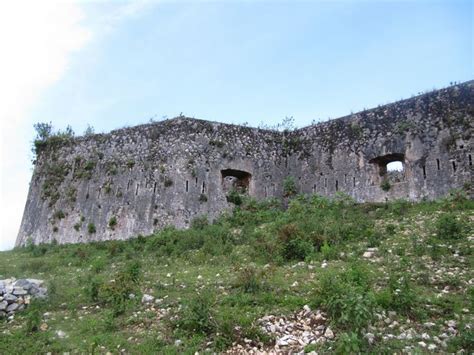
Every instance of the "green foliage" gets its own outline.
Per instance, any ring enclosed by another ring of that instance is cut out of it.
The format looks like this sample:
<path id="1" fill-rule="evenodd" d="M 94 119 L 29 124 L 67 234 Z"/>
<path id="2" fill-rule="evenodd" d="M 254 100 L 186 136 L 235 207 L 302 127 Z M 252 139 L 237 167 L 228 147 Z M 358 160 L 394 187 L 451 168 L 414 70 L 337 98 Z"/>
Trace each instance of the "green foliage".
<path id="1" fill-rule="evenodd" d="M 283 226 L 282 226 L 279 232 L 279 239 L 283 246 L 282 256 L 287 260 L 303 260 L 314 251 L 313 245 L 311 243 L 307 238 L 304 238 L 301 232 L 296 224 L 288 224 Z"/>
<path id="2" fill-rule="evenodd" d="M 124 268 L 117 273 L 112 281 L 100 284 L 97 295 L 97 299 L 102 303 L 111 307 L 115 316 L 122 314 L 130 303 L 130 294 L 136 292 L 136 288 L 141 276 L 141 264 L 137 261 L 125 264 Z M 93 293 L 94 297 L 95 293 Z"/>
<path id="3" fill-rule="evenodd" d="M 194 218 L 191 222 L 191 227 L 195 229 L 204 229 L 205 227 L 209 225 L 208 217 L 205 215 L 202 216 Z"/>
<path id="4" fill-rule="evenodd" d="M 33 125 L 36 132 L 36 136 L 33 142 L 32 150 L 36 157 L 42 152 L 49 149 L 53 150 L 58 147 L 62 145 L 66 144 L 70 142 L 74 136 L 74 132 L 70 126 L 67 126 L 64 131 L 60 131 L 54 132 L 53 127 L 51 122 L 47 123 L 37 123 Z"/>
<path id="5" fill-rule="evenodd" d="M 349 330 L 353 332 L 359 333 L 371 323 L 376 306 L 375 298 L 373 294 L 370 290 L 371 286 L 371 281 L 366 268 L 359 264 L 351 264 L 347 271 L 338 273 L 328 272 L 323 275 L 316 291 L 316 304 L 322 306 L 327 312 L 329 317 L 339 329 Z"/>
<path id="6" fill-rule="evenodd" d="M 116 216 L 113 216 L 109 219 L 109 223 L 108 224 L 111 229 L 114 230 L 118 222 L 117 223 L 117 219 Z"/>
<path id="7" fill-rule="evenodd" d="M 215 317 L 212 311 L 216 297 L 210 291 L 203 291 L 205 292 L 198 293 L 185 304 L 183 312 L 179 317 L 176 326 L 185 331 L 192 333 L 198 333 L 206 335 L 209 335 L 213 333 L 217 327 Z"/>
<path id="8" fill-rule="evenodd" d="M 237 273 L 237 277 L 235 282 L 234 287 L 239 289 L 246 293 L 256 293 L 266 288 L 267 288 L 265 278 L 266 278 L 266 274 L 265 270 L 258 269 L 255 265 L 251 264 L 250 265 L 244 266 L 239 269 Z"/>
<path id="9" fill-rule="evenodd" d="M 373 317 L 385 311 L 396 311 L 395 318 L 403 328 L 422 329 L 422 323 L 428 320 L 441 326 L 447 319 L 456 319 L 458 333 L 442 351 L 468 350 L 473 336 L 464 325 L 467 319 L 463 309 L 472 307 L 474 288 L 469 286 L 469 273 L 464 270 L 472 253 L 467 238 L 454 238 L 452 221 L 442 222 L 438 236 L 437 220 L 444 214 L 453 214 L 466 235 L 471 228 L 466 222 L 471 218 L 474 202 L 456 198 L 414 204 L 402 201 L 379 204 L 357 204 L 347 196 L 338 194 L 334 199 L 317 196 L 294 196 L 284 209 L 282 202 L 274 199 L 263 201 L 245 198 L 241 205 L 210 223 L 205 218 L 192 222 L 188 230 L 180 230 L 169 227 L 145 238 L 141 236 L 127 241 L 111 241 L 74 245 L 33 245 L 0 254 L 0 277 L 29 277 L 47 280 L 48 298 L 39 313 L 50 312 L 49 331 L 36 331 L 38 322 L 34 315 L 28 325 L 29 308 L 17 315 L 13 323 L 0 322 L 0 333 L 7 332 L 0 343 L 0 353 L 46 353 L 114 351 L 145 353 L 193 353 L 207 350 L 221 354 L 234 344 L 244 344 L 250 339 L 253 344 L 263 343 L 263 348 L 272 347 L 272 339 L 261 332 L 258 319 L 268 314 L 290 316 L 305 304 L 324 311 L 336 337 L 333 341 L 308 346 L 306 350 L 322 353 L 397 353 L 410 344 L 414 353 L 427 350 L 416 345 L 420 339 L 407 340 L 391 339 L 382 341 L 382 334 L 370 327 L 380 328 L 384 321 Z M 152 305 L 142 305 L 140 292 L 152 293 L 160 301 Z M 370 246 L 378 246 L 377 257 L 368 259 L 359 257 Z M 87 231 L 87 223 L 83 217 L 76 217 L 79 230 Z M 69 337 L 59 340 L 53 333 L 58 329 L 64 329 Z M 134 336 L 140 332 L 139 341 L 123 342 L 124 337 Z M 367 332 L 375 333 L 374 342 L 369 343 L 363 336 Z M 460 268 L 451 276 L 436 270 Z M 436 297 L 445 286 L 450 286 L 450 293 Z M 322 259 L 330 260 L 325 269 L 318 267 Z M 135 259 L 146 265 L 146 272 L 142 272 L 140 264 L 134 264 Z M 157 309 L 170 311 L 163 319 Z M 445 239 L 439 237 L 443 233 L 451 237 Z M 178 338 L 180 346 L 173 345 Z"/>
<path id="10" fill-rule="evenodd" d="M 383 191 L 388 192 L 390 190 L 391 186 L 391 185 L 388 179 L 384 179 L 380 185 L 380 186 Z"/>
<path id="11" fill-rule="evenodd" d="M 88 124 L 87 127 L 84 132 L 84 136 L 92 136 L 95 132 L 94 127 Z"/>
<path id="12" fill-rule="evenodd" d="M 418 315 L 416 307 L 419 301 L 419 300 L 411 282 L 406 274 L 402 274 L 395 271 L 391 271 L 388 286 L 377 294 L 377 303 L 383 307 L 383 308 L 393 310 L 405 315 L 414 316 Z"/>
<path id="13" fill-rule="evenodd" d="M 96 228 L 95 224 L 91 222 L 92 223 L 88 223 L 87 228 L 89 234 L 93 234 L 96 233 Z"/>
<path id="14" fill-rule="evenodd" d="M 436 222 L 435 227 L 436 225 L 436 233 L 438 237 L 442 240 L 454 240 L 462 238 L 464 233 L 464 229 L 462 223 L 458 221 L 455 215 L 451 213 L 445 213 L 440 216 Z"/>
<path id="15" fill-rule="evenodd" d="M 451 338 L 448 343 L 448 347 L 447 352 L 452 353 L 459 352 L 460 349 L 465 349 L 468 353 L 474 349 L 474 329 L 465 325 L 464 327 L 461 327 L 461 330 L 458 336 Z"/>
<path id="16" fill-rule="evenodd" d="M 358 124 L 359 123 L 353 122 L 350 126 L 351 131 L 354 136 L 358 138 L 360 138 L 362 135 L 362 129 L 360 125 Z"/>
<path id="17" fill-rule="evenodd" d="M 208 200 L 208 198 L 206 194 L 201 193 L 199 197 L 199 201 L 202 203 L 207 202 Z"/>
<path id="18" fill-rule="evenodd" d="M 227 202 L 232 203 L 237 206 L 240 206 L 243 202 L 243 197 L 237 190 L 233 189 L 227 194 L 226 198 Z"/>
<path id="19" fill-rule="evenodd" d="M 66 218 L 65 217 L 65 215 L 63 211 L 61 210 L 56 211 L 53 215 L 53 218 L 61 220 L 60 219 Z"/>
<path id="20" fill-rule="evenodd" d="M 295 179 L 293 176 L 289 176 L 285 178 L 283 182 L 283 192 L 285 197 L 290 197 L 296 195 L 297 191 L 297 189 Z"/>
<path id="21" fill-rule="evenodd" d="M 40 328 L 42 317 L 42 310 L 44 309 L 43 302 L 39 300 L 35 300 L 29 304 L 27 308 L 26 316 L 26 326 L 25 330 L 27 334 L 37 332 Z"/>
<path id="22" fill-rule="evenodd" d="M 363 348 L 363 341 L 361 335 L 355 332 L 344 332 L 339 335 L 335 347 L 335 354 L 358 354 L 362 352 Z"/>
<path id="23" fill-rule="evenodd" d="M 406 132 L 415 128 L 414 124 L 412 122 L 404 121 L 397 123 L 397 124 L 394 130 L 395 133 L 402 134 Z"/>

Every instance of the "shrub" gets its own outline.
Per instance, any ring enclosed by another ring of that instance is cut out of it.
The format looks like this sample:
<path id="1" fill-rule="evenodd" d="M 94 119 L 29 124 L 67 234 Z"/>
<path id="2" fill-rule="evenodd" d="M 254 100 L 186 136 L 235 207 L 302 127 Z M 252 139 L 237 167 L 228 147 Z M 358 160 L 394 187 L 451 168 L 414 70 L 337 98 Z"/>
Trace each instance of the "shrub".
<path id="1" fill-rule="evenodd" d="M 226 198 L 227 202 L 232 203 L 237 206 L 239 206 L 243 203 L 243 199 L 241 194 L 237 191 L 234 189 L 233 189 L 227 194 Z"/>
<path id="2" fill-rule="evenodd" d="M 199 201 L 202 202 L 207 202 L 208 200 L 208 199 L 207 195 L 206 195 L 202 193 L 201 193 L 199 197 Z"/>
<path id="3" fill-rule="evenodd" d="M 396 226 L 393 224 L 387 224 L 385 228 L 386 233 L 390 236 L 394 235 L 396 230 Z"/>
<path id="4" fill-rule="evenodd" d="M 193 229 L 197 229 L 199 230 L 203 229 L 207 226 L 209 225 L 208 219 L 209 218 L 205 215 L 194 218 L 191 222 L 191 226 Z"/>
<path id="5" fill-rule="evenodd" d="M 335 325 L 341 329 L 348 330 L 359 333 L 371 323 L 376 305 L 375 298 L 369 288 L 370 283 L 366 268 L 356 264 L 352 264 L 350 270 L 339 273 L 327 272 L 322 278 L 316 293 L 316 297 L 317 303 L 323 307 L 327 312 L 329 317 L 334 321 Z"/>
<path id="6" fill-rule="evenodd" d="M 363 342 L 362 338 L 359 334 L 352 332 L 344 332 L 339 335 L 336 342 L 335 347 L 335 354 L 358 354 L 362 352 L 363 348 Z"/>
<path id="7" fill-rule="evenodd" d="M 287 260 L 303 260 L 315 250 L 311 242 L 303 237 L 297 225 L 292 223 L 291 224 L 287 224 L 281 227 L 279 231 L 279 239 L 282 244 L 282 256 Z"/>
<path id="8" fill-rule="evenodd" d="M 440 216 L 435 224 L 436 228 L 436 233 L 438 237 L 443 240 L 449 240 L 458 239 L 462 237 L 463 231 L 463 227 L 461 223 L 457 220 L 455 215 L 451 213 L 447 213 Z"/>
<path id="9" fill-rule="evenodd" d="M 26 327 L 25 329 L 26 333 L 31 333 L 36 332 L 39 330 L 41 322 L 42 317 L 41 306 L 41 301 L 37 300 L 36 300 L 32 302 L 31 302 L 27 309 L 26 316 Z"/>
<path id="10" fill-rule="evenodd" d="M 114 230 L 116 225 L 117 225 L 117 218 L 114 216 L 113 215 L 110 219 L 108 224 L 111 229 Z"/>
<path id="11" fill-rule="evenodd" d="M 61 220 L 59 219 L 61 219 L 65 218 L 65 215 L 63 211 L 61 210 L 59 210 L 55 212 L 53 216 L 53 218 Z"/>
<path id="12" fill-rule="evenodd" d="M 185 330 L 191 334 L 200 333 L 205 335 L 209 335 L 214 332 L 217 326 L 212 310 L 214 303 L 214 297 L 208 290 L 202 293 L 199 293 L 186 303 L 182 313 L 176 325 L 181 329 Z"/>
<path id="13" fill-rule="evenodd" d="M 172 180 L 168 177 L 166 177 L 164 181 L 164 186 L 167 187 L 171 187 L 173 184 L 173 180 Z"/>
<path id="14" fill-rule="evenodd" d="M 407 316 L 415 316 L 417 313 L 415 308 L 418 302 L 418 298 L 408 277 L 397 272 L 392 272 L 389 280 L 388 287 L 377 294 L 377 303 L 384 308 L 396 311 Z"/>
<path id="15" fill-rule="evenodd" d="M 256 293 L 264 288 L 265 288 L 265 272 L 262 270 L 258 270 L 255 265 L 251 264 L 243 267 L 239 270 L 237 274 L 237 278 L 234 287 L 239 289 L 246 293 Z"/>
<path id="16" fill-rule="evenodd" d="M 383 191 L 388 192 L 390 190 L 391 186 L 391 185 L 388 179 L 384 179 L 380 185 L 380 186 Z"/>
<path id="17" fill-rule="evenodd" d="M 122 314 L 130 302 L 130 293 L 136 292 L 135 290 L 139 281 L 141 272 L 141 266 L 139 262 L 134 262 L 125 265 L 123 269 L 116 274 L 114 279 L 112 282 L 104 283 L 99 286 L 98 299 L 104 304 L 109 305 L 112 309 L 115 316 Z"/>
<path id="18" fill-rule="evenodd" d="M 294 195 L 297 193 L 297 189 L 295 180 L 293 176 L 289 176 L 285 178 L 283 182 L 283 192 L 285 197 L 289 197 Z"/>
<path id="19" fill-rule="evenodd" d="M 94 275 L 94 276 L 86 278 L 85 282 L 86 284 L 85 289 L 84 287 L 86 298 L 92 302 L 96 302 L 99 301 L 99 290 L 103 283 L 103 279 L 99 277 Z"/>
<path id="20" fill-rule="evenodd" d="M 87 227 L 88 233 L 91 234 L 96 233 L 96 228 L 94 223 L 89 223 Z"/>
<path id="21" fill-rule="evenodd" d="M 97 274 L 104 270 L 106 263 L 104 259 L 100 258 L 96 258 L 92 261 L 91 266 L 91 268 L 93 272 L 97 273 Z"/>

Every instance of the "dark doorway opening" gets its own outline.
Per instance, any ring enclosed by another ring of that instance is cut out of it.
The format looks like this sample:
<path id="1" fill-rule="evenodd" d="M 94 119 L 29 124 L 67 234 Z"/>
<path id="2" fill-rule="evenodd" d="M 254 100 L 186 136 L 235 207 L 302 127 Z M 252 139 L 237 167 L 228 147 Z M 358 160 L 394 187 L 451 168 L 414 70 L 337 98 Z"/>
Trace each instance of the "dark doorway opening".
<path id="1" fill-rule="evenodd" d="M 240 193 L 248 193 L 250 184 L 251 177 L 250 173 L 245 171 L 232 169 L 224 169 L 226 170 L 221 170 L 222 182 L 225 191 L 229 191 L 234 190 Z"/>

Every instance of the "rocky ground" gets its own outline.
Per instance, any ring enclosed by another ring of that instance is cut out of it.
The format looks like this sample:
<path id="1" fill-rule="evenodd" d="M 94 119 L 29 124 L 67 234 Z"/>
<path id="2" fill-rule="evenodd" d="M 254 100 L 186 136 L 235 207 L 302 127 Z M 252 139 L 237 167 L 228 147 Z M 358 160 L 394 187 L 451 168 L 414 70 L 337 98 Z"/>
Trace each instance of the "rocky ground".
<path id="1" fill-rule="evenodd" d="M 144 238 L 129 242 L 117 242 L 89 245 L 38 247 L 0 253 L 0 325 L 0 353 L 170 353 L 249 353 L 258 354 L 303 353 L 474 353 L 473 331 L 474 273 L 472 253 L 474 238 L 474 209 L 451 207 L 447 210 L 441 205 L 407 205 L 402 213 L 397 206 L 379 209 L 363 206 L 364 218 L 374 222 L 361 236 L 343 239 L 307 255 L 304 259 L 276 260 L 279 253 L 288 253 L 275 248 L 280 244 L 265 244 L 261 236 L 287 215 L 258 216 L 268 211 L 252 211 L 246 218 L 246 224 L 229 223 L 185 232 L 172 231 L 158 239 Z M 305 215 L 299 222 L 285 220 L 275 227 L 276 233 L 283 230 L 297 236 L 304 234 L 295 230 L 294 224 L 302 228 L 312 219 Z M 363 219 L 354 217 L 352 227 L 342 231 L 340 235 L 349 235 Z M 179 249 L 184 237 L 193 241 L 189 250 Z M 216 243 L 222 235 L 233 240 L 232 245 Z M 325 233 L 337 233 L 341 224 L 334 223 L 334 230 Z M 257 256 L 266 252 L 270 257 L 261 259 Z M 195 241 L 202 235 L 206 239 L 200 244 Z M 289 244 L 294 254 L 301 250 Z M 258 221 L 247 227 L 252 217 Z M 249 241 L 241 239 L 250 234 Z"/>
<path id="2" fill-rule="evenodd" d="M 0 280 L 0 319 L 5 318 L 12 322 L 15 313 L 24 310 L 30 303 L 32 298 L 43 299 L 47 297 L 47 289 L 43 286 L 44 282 L 43 280 L 29 279 L 21 279 L 17 280 L 13 278 L 10 279 Z"/>

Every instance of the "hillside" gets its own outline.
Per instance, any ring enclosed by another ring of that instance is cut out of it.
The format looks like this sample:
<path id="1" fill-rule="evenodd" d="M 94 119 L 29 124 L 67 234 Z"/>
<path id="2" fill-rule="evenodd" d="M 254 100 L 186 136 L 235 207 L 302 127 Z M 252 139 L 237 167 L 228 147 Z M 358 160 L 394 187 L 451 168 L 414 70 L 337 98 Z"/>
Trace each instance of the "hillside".
<path id="1" fill-rule="evenodd" d="M 278 352 L 299 351 L 326 353 L 370 352 L 374 354 L 400 352 L 474 352 L 473 316 L 474 296 L 473 248 L 474 232 L 474 203 L 458 192 L 443 200 L 413 204 L 403 201 L 380 204 L 356 204 L 343 194 L 332 200 L 317 196 L 293 198 L 285 210 L 277 200 L 261 202 L 236 198 L 237 207 L 231 215 L 224 215 L 210 226 L 205 219 L 194 220 L 189 230 L 166 229 L 147 237 L 139 236 L 132 240 L 69 245 L 33 245 L 0 254 L 0 278 L 31 278 L 44 280 L 49 294 L 45 300 L 35 300 L 23 311 L 0 321 L 0 353 L 151 353 L 240 352 L 253 350 Z"/>

